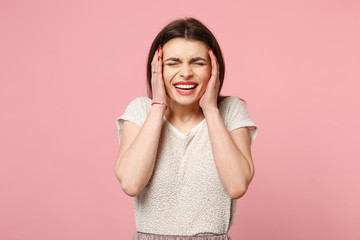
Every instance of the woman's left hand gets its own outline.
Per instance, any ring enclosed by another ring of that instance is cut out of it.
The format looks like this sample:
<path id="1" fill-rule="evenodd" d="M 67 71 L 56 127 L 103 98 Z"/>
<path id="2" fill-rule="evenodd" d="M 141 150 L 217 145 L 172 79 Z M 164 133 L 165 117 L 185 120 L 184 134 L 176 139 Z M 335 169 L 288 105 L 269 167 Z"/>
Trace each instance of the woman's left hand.
<path id="1" fill-rule="evenodd" d="M 211 62 L 212 69 L 211 72 L 211 76 L 208 82 L 207 87 L 204 93 L 200 99 L 199 104 L 203 111 L 206 111 L 212 109 L 217 108 L 217 103 L 218 93 L 220 85 L 219 72 L 219 66 L 216 57 L 211 48 L 209 50 L 209 54 Z"/>

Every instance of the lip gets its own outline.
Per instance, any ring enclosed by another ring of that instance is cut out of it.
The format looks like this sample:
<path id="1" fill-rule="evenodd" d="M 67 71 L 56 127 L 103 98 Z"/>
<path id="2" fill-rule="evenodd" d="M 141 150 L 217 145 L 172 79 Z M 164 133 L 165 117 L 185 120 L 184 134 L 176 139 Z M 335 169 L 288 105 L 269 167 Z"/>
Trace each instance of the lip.
<path id="1" fill-rule="evenodd" d="M 196 90 L 198 85 L 196 85 L 196 87 L 190 91 L 183 91 L 179 89 L 176 88 L 174 84 L 174 86 L 175 90 L 181 95 L 189 95 L 193 94 Z"/>
<path id="2" fill-rule="evenodd" d="M 181 82 L 177 82 L 172 85 L 175 85 L 179 84 L 186 85 L 194 85 L 192 84 L 198 85 L 198 83 L 191 81 L 179 81 Z"/>

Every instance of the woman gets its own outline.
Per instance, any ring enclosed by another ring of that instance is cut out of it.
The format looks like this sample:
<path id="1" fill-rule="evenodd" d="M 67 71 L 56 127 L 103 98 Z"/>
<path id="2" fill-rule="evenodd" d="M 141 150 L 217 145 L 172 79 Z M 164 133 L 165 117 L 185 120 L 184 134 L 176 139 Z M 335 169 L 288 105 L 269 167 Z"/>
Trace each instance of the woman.
<path id="1" fill-rule="evenodd" d="M 235 97 L 218 97 L 224 79 L 225 67 L 220 48 L 213 34 L 199 21 L 193 18 L 177 19 L 165 26 L 152 43 L 148 59 L 147 74 L 149 97 L 139 97 L 130 102 L 124 114 L 117 119 L 120 147 L 115 168 L 115 172 L 124 192 L 134 198 L 137 231 L 132 239 L 177 239 L 230 240 L 228 232 L 233 222 L 237 199 L 244 195 L 254 175 L 254 169 L 250 146 L 258 132 L 258 128 L 249 116 L 243 102 Z"/>

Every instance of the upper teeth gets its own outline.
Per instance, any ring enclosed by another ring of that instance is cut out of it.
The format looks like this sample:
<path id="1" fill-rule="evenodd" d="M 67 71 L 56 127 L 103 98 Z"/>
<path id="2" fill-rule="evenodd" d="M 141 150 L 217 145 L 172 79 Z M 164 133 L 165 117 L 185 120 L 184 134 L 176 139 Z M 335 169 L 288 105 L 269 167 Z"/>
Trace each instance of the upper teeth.
<path id="1" fill-rule="evenodd" d="M 179 85 L 175 85 L 176 87 L 183 88 L 192 88 L 196 86 L 195 84 L 189 85 L 183 85 L 177 84 Z"/>

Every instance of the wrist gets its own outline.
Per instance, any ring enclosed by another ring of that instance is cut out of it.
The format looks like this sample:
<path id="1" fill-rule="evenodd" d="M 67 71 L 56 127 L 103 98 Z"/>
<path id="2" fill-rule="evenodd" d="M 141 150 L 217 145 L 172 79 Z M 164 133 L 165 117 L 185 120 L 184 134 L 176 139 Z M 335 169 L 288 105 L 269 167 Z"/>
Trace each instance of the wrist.
<path id="1" fill-rule="evenodd" d="M 163 115 L 167 107 L 165 106 L 167 105 L 159 104 L 152 104 L 150 108 L 150 111 L 153 112 L 161 112 Z"/>
<path id="2" fill-rule="evenodd" d="M 165 106 L 165 108 L 166 110 L 168 105 L 164 102 L 160 101 L 157 101 L 153 100 L 151 105 L 153 106 L 154 105 L 161 105 Z"/>
<path id="3" fill-rule="evenodd" d="M 213 115 L 220 114 L 220 112 L 218 108 L 217 107 L 213 107 L 208 109 L 203 109 L 203 112 L 205 116 L 205 118 L 210 117 Z"/>

